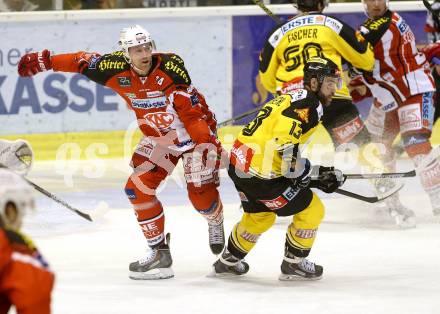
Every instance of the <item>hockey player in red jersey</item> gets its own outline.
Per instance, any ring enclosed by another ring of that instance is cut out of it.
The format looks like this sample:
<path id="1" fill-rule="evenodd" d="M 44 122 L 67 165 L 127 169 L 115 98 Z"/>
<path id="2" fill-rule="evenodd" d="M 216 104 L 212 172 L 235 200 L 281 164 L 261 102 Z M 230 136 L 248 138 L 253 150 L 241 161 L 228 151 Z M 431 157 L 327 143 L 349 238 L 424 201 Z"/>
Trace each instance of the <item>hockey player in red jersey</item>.
<path id="1" fill-rule="evenodd" d="M 23 178 L 11 171 L 0 167 L 0 314 L 6 314 L 13 305 L 16 310 L 17 314 L 50 314 L 51 293 L 54 281 L 54 274 L 49 270 L 48 265 L 31 240 L 20 232 L 23 217 L 28 209 L 32 207 L 34 202 L 32 194 L 33 190 Z"/>
<path id="2" fill-rule="evenodd" d="M 386 149 L 385 162 L 392 171 L 395 166 L 395 154 L 391 146 L 392 142 L 400 132 L 406 152 L 413 161 L 418 171 L 423 188 L 429 196 L 434 214 L 440 215 L 440 161 L 432 149 L 430 138 L 432 130 L 434 113 L 434 82 L 425 55 L 417 50 L 414 35 L 409 26 L 398 13 L 388 10 L 388 0 L 363 0 L 364 7 L 369 18 L 360 26 L 359 31 L 361 35 L 373 45 L 376 62 L 375 67 L 372 73 L 364 73 L 363 79 L 371 91 L 375 99 L 366 124 L 375 141 L 383 143 Z M 402 209 L 403 213 L 408 212 Z"/>
<path id="3" fill-rule="evenodd" d="M 430 63 L 432 68 L 432 73 L 435 83 L 436 91 L 435 102 L 435 106 L 434 125 L 440 116 L 440 96 L 438 91 L 440 90 L 440 0 L 435 0 L 431 5 L 428 1 L 423 1 L 424 5 L 428 10 L 427 14 L 427 18 L 425 26 L 425 30 L 427 34 L 428 45 L 420 50 L 425 53 L 427 59 Z"/>
<path id="4" fill-rule="evenodd" d="M 165 219 L 162 205 L 156 196 L 156 190 L 161 182 L 170 174 L 178 161 L 182 160 L 189 198 L 196 210 L 206 218 L 209 228 L 209 243 L 213 254 L 219 254 L 224 246 L 223 214 L 222 205 L 217 188 L 219 184 L 218 172 L 222 148 L 216 137 L 216 121 L 203 96 L 194 86 L 181 58 L 174 53 L 160 53 L 155 51 L 155 45 L 149 33 L 137 24 L 121 30 L 119 43 L 121 50 L 102 56 L 96 53 L 79 52 L 67 54 L 51 55 L 48 50 L 23 56 L 18 66 L 18 71 L 21 76 L 30 76 L 43 71 L 50 70 L 68 72 L 79 72 L 95 82 L 113 89 L 127 102 L 129 109 L 134 111 L 140 129 L 144 135 L 134 152 L 131 162 L 133 173 L 128 180 L 125 189 L 126 194 L 134 208 L 137 219 L 151 249 L 145 257 L 129 265 L 131 279 L 162 279 L 174 276 L 171 266 L 172 260 L 164 227 Z"/>

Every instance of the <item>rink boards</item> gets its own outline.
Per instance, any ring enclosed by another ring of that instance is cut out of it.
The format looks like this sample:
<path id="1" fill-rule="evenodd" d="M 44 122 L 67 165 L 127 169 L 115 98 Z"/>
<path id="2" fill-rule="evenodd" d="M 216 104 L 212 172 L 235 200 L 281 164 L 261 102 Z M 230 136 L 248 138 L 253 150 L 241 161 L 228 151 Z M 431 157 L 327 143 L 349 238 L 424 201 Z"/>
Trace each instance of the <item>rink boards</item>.
<path id="1" fill-rule="evenodd" d="M 0 136 L 9 139 L 21 137 L 30 141 L 36 152 L 37 159 L 53 159 L 67 155 L 78 156 L 83 159 L 98 157 L 124 157 L 140 136 L 135 131 L 134 114 L 128 110 L 122 99 L 111 90 L 95 84 L 79 74 L 74 74 L 47 72 L 31 78 L 19 78 L 15 71 L 20 56 L 29 51 L 36 51 L 48 48 L 56 54 L 84 50 L 105 53 L 118 49 L 116 42 L 120 28 L 139 23 L 150 31 L 160 51 L 174 51 L 183 58 L 195 85 L 206 97 L 219 122 L 261 105 L 270 98 L 257 80 L 258 56 L 266 35 L 276 25 L 256 6 L 201 8 L 116 10 L 104 11 L 71 11 L 18 13 L 0 13 L 0 26 L 4 43 L 0 49 Z M 392 7 L 402 12 L 421 43 L 425 41 L 425 35 L 422 30 L 426 14 L 422 2 L 393 2 Z M 326 10 L 354 27 L 364 19 L 361 3 L 332 5 Z M 295 12 L 290 5 L 280 5 L 271 8 L 284 19 Z M 229 127 L 220 131 L 222 141 L 228 144 L 238 130 Z M 326 142 L 328 136 L 323 132 L 319 132 L 317 142 Z M 368 108 L 362 107 L 361 112 L 365 116 Z M 434 134 L 434 142 L 439 143 L 438 136 Z"/>

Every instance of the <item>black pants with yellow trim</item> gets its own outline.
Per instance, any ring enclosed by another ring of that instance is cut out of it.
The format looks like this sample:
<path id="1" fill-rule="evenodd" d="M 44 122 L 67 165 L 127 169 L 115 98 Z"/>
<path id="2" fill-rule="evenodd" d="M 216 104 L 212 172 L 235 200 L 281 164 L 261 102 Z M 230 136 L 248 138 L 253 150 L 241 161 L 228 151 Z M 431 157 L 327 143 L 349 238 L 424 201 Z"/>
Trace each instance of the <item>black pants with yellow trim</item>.
<path id="1" fill-rule="evenodd" d="M 293 215 L 292 222 L 287 229 L 286 238 L 286 249 L 296 256 L 301 257 L 308 256 L 315 240 L 317 230 L 324 216 L 324 207 L 318 196 L 309 189 L 300 189 L 294 186 L 291 180 L 286 178 L 279 178 L 268 180 L 246 176 L 231 165 L 228 172 L 236 187 L 239 192 L 244 211 L 242 218 L 234 227 L 229 237 L 228 244 L 228 250 L 231 254 L 240 259 L 244 258 L 257 242 L 258 238 L 274 224 L 277 216 L 288 216 Z"/>

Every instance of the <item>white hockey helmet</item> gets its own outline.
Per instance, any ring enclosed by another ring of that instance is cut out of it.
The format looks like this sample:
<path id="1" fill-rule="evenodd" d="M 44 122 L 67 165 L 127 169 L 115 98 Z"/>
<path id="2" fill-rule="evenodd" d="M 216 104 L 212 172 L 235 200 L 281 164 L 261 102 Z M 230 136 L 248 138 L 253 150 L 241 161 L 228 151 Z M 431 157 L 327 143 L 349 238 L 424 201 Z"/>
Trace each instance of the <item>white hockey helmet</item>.
<path id="1" fill-rule="evenodd" d="M 366 1 L 377 1 L 375 0 L 361 0 L 362 4 L 363 4 L 364 10 L 365 15 L 369 18 L 371 18 L 368 13 Z M 390 9 L 389 8 L 389 0 L 385 0 L 386 10 Z"/>
<path id="2" fill-rule="evenodd" d="M 129 55 L 129 48 L 140 45 L 150 45 L 153 51 L 156 49 L 155 44 L 151 37 L 150 33 L 139 25 L 135 25 L 130 27 L 124 28 L 120 31 L 120 38 L 118 43 L 120 47 L 123 52 L 127 62 L 131 63 L 131 59 Z"/>
<path id="3" fill-rule="evenodd" d="M 23 217 L 28 210 L 34 209 L 34 189 L 19 175 L 9 170 L 0 167 L 0 217 L 3 223 L 8 227 L 19 229 L 21 225 Z M 14 204 L 16 209 L 14 213 L 7 212 L 7 205 L 11 203 Z"/>

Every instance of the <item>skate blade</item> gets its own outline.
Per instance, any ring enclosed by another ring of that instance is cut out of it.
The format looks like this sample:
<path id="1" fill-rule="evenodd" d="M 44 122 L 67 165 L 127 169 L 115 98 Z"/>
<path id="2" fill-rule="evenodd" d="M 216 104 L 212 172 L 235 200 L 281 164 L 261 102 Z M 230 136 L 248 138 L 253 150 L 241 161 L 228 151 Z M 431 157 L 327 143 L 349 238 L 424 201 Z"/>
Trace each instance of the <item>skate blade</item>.
<path id="1" fill-rule="evenodd" d="M 174 277 L 174 273 L 172 269 L 170 268 L 159 268 L 157 269 L 153 269 L 149 271 L 145 272 L 136 272 L 130 271 L 129 274 L 129 278 L 135 280 L 153 280 L 168 279 Z"/>
<path id="2" fill-rule="evenodd" d="M 403 230 L 416 228 L 416 221 L 415 217 L 409 217 L 404 220 L 396 220 L 396 223 L 399 228 Z"/>
<path id="3" fill-rule="evenodd" d="M 322 278 L 322 274 L 321 276 L 313 277 L 309 277 L 309 278 L 296 275 L 282 274 L 281 273 L 278 279 L 281 281 L 314 281 L 319 280 Z"/>
<path id="4" fill-rule="evenodd" d="M 206 277 L 211 278 L 234 278 L 241 277 L 245 274 L 237 274 L 225 272 L 223 273 L 217 273 L 213 267 L 212 272 L 207 275 L 206 276 Z"/>

